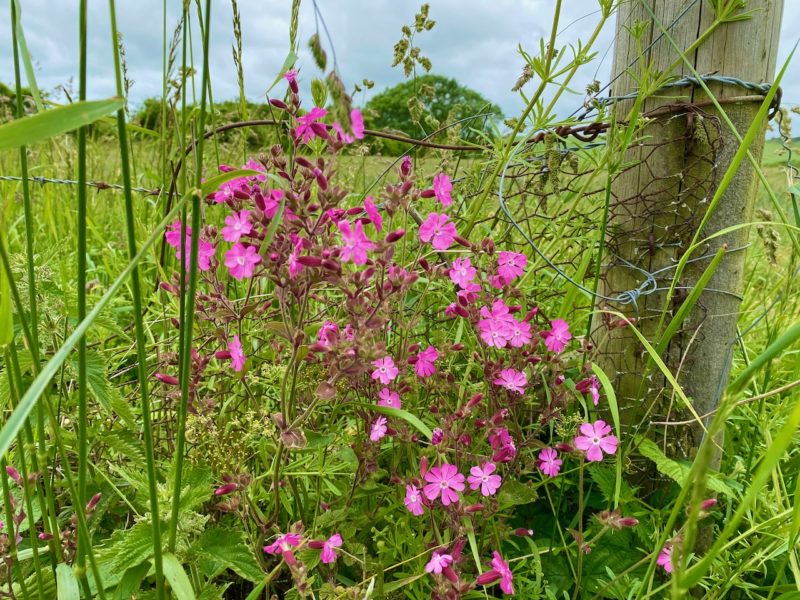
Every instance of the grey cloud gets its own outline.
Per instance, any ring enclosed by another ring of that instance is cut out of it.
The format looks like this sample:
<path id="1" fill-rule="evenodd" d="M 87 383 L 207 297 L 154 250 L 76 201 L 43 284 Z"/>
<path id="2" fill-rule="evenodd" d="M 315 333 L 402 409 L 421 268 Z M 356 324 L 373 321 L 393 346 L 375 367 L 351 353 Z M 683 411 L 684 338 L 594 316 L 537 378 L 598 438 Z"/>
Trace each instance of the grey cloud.
<path id="1" fill-rule="evenodd" d="M 523 106 L 519 95 L 509 91 L 524 64 L 516 49 L 519 44 L 535 54 L 540 38 L 548 36 L 554 4 L 551 0 L 431 0 L 430 17 L 437 21 L 436 29 L 420 34 L 417 42 L 433 63 L 435 72 L 456 78 L 501 106 L 506 114 L 513 117 Z M 348 86 L 366 77 L 375 81 L 378 91 L 403 79 L 401 71 L 391 68 L 392 49 L 403 24 L 411 21 L 420 3 L 391 0 L 317 0 L 333 39 L 338 66 Z M 77 0 L 22 0 L 24 29 L 36 65 L 38 83 L 47 90 L 77 77 Z M 289 0 L 239 0 L 243 31 L 245 88 L 248 98 L 259 100 L 284 61 L 288 46 Z M 135 82 L 130 95 L 134 104 L 161 93 L 162 43 L 162 3 L 158 0 L 118 0 L 118 19 L 125 46 L 130 76 Z M 231 47 L 234 42 L 230 1 L 213 0 L 212 11 L 210 66 L 215 99 L 236 98 L 238 91 Z M 97 0 L 90 1 L 89 46 L 90 97 L 103 97 L 115 93 L 107 3 Z M 614 28 L 610 22 L 597 39 L 598 61 L 580 69 L 572 87 L 575 93 L 566 93 L 557 104 L 559 114 L 568 114 L 582 103 L 585 84 L 596 78 L 605 83 L 611 66 Z M 599 19 L 596 0 L 572 0 L 564 3 L 558 42 L 561 47 L 587 37 Z M 302 1 L 300 27 L 302 80 L 307 84 L 317 73 L 304 43 L 316 28 L 311 0 Z M 800 1 L 786 0 L 779 60 L 786 59 L 800 25 Z M 13 73 L 9 27 L 0 27 L 0 79 L 8 81 Z M 784 96 L 788 102 L 800 102 L 800 61 L 793 62 L 783 82 Z M 167 35 L 169 39 L 179 17 L 181 2 L 168 0 Z M 192 24 L 195 57 L 199 57 L 200 32 L 196 19 Z M 9 6 L 0 7 L 0 23 L 8 24 Z"/>

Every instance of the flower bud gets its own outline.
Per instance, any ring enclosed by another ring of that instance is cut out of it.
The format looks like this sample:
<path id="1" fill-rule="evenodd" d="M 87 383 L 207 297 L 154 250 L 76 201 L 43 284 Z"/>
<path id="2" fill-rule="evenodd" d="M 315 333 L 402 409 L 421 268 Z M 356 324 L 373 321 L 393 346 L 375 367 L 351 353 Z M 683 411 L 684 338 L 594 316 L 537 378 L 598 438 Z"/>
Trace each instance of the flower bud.
<path id="1" fill-rule="evenodd" d="M 325 269 L 335 273 L 340 273 L 341 271 L 340 263 L 334 260 L 330 259 L 322 259 L 321 266 Z"/>
<path id="2" fill-rule="evenodd" d="M 90 500 L 86 505 L 85 509 L 86 513 L 92 513 L 101 499 L 102 495 L 101 493 L 96 493 Z"/>
<path id="3" fill-rule="evenodd" d="M 493 569 L 481 574 L 477 577 L 475 583 L 482 586 L 488 585 L 498 581 L 501 577 L 499 573 Z"/>
<path id="4" fill-rule="evenodd" d="M 455 237 L 454 235 L 454 240 L 459 244 L 468 249 L 472 247 L 471 243 L 466 239 L 460 235 L 456 235 Z"/>
<path id="5" fill-rule="evenodd" d="M 323 261 L 322 258 L 315 256 L 300 256 L 296 259 L 299 264 L 308 267 L 320 267 Z"/>
<path id="6" fill-rule="evenodd" d="M 175 386 L 179 385 L 178 379 L 172 376 L 160 373 L 156 373 L 154 376 L 155 378 L 165 384 Z"/>
<path id="7" fill-rule="evenodd" d="M 444 433 L 442 429 L 437 427 L 433 429 L 432 433 L 431 442 L 432 445 L 437 445 L 443 441 L 444 437 Z"/>
<path id="8" fill-rule="evenodd" d="M 308 541 L 307 546 L 312 549 L 319 550 L 323 549 L 324 547 L 325 542 L 321 540 L 312 540 Z"/>
<path id="9" fill-rule="evenodd" d="M 464 508 L 465 512 L 469 514 L 478 512 L 484 509 L 484 505 L 479 503 L 469 505 Z"/>
<path id="10" fill-rule="evenodd" d="M 433 189 L 425 189 L 420 192 L 420 197 L 425 198 L 431 198 L 435 196 L 435 193 Z"/>
<path id="11" fill-rule="evenodd" d="M 23 486 L 22 478 L 17 470 L 13 466 L 9 465 L 5 468 L 7 473 L 19 486 Z"/>
<path id="12" fill-rule="evenodd" d="M 284 102 L 276 98 L 269 99 L 269 103 L 276 108 L 283 110 L 286 110 L 288 107 Z"/>
<path id="13" fill-rule="evenodd" d="M 420 460 L 420 473 L 422 478 L 424 478 L 427 473 L 428 469 L 428 465 L 427 458 L 426 456 L 422 456 Z"/>
<path id="14" fill-rule="evenodd" d="M 216 489 L 214 493 L 216 496 L 220 496 L 230 494 L 238 488 L 238 484 L 234 483 L 228 483 L 223 485 Z"/>
<path id="15" fill-rule="evenodd" d="M 415 353 L 419 350 L 420 346 L 420 344 L 419 343 L 415 343 L 410 346 L 409 345 L 408 352 L 411 353 Z"/>
<path id="16" fill-rule="evenodd" d="M 413 185 L 412 181 L 408 180 L 403 183 L 400 189 L 400 192 L 402 196 L 403 196 L 407 195 L 413 186 Z"/>
<path id="17" fill-rule="evenodd" d="M 484 397 L 482 393 L 475 393 L 470 399 L 467 404 L 467 408 L 472 408 L 481 402 L 483 398 Z"/>
<path id="18" fill-rule="evenodd" d="M 404 156 L 401 162 L 400 168 L 400 172 L 402 176 L 407 177 L 411 172 L 412 162 L 410 156 Z"/>
<path id="19" fill-rule="evenodd" d="M 53 539 L 53 534 L 45 532 L 43 532 L 38 534 L 38 536 L 37 536 L 39 540 L 47 541 Z"/>
<path id="20" fill-rule="evenodd" d="M 396 242 L 402 238 L 405 234 L 405 229 L 398 229 L 391 232 L 387 235 L 385 239 L 386 243 L 392 244 Z"/>
<path id="21" fill-rule="evenodd" d="M 514 535 L 521 537 L 528 537 L 533 535 L 534 531 L 531 529 L 522 528 L 518 528 L 514 530 Z"/>

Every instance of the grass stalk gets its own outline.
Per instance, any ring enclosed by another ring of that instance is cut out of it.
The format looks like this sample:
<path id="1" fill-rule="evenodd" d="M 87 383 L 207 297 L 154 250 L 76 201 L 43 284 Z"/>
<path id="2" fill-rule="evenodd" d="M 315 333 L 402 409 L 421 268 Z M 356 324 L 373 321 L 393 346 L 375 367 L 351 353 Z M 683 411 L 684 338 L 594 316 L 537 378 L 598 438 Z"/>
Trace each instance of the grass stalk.
<path id="1" fill-rule="evenodd" d="M 124 108 L 120 108 L 117 114 L 118 141 L 121 157 L 122 181 L 125 207 L 126 233 L 129 259 L 132 263 L 131 284 L 137 357 L 137 374 L 142 414 L 149 501 L 152 518 L 153 559 L 156 582 L 156 596 L 160 600 L 165 597 L 164 586 L 160 515 L 157 492 L 157 474 L 155 462 L 151 415 L 151 406 L 149 397 L 146 365 L 147 361 L 144 329 L 142 295 L 138 267 L 134 260 L 137 255 L 137 249 L 127 136 L 126 121 Z M 123 85 L 116 19 L 115 0 L 109 0 L 111 33 L 114 58 L 117 94 L 123 96 Z"/>
<path id="2" fill-rule="evenodd" d="M 185 451 L 186 417 L 188 407 L 189 387 L 191 372 L 191 354 L 193 338 L 194 312 L 197 277 L 197 269 L 201 210 L 199 189 L 201 185 L 202 173 L 206 108 L 209 66 L 208 54 L 210 34 L 210 21 L 211 1 L 206 0 L 204 19 L 203 44 L 203 67 L 199 121 L 197 132 L 196 157 L 197 170 L 195 176 L 197 189 L 192 195 L 192 231 L 187 295 L 185 305 L 184 318 L 179 327 L 183 332 L 179 358 L 181 363 L 180 378 L 181 396 L 177 419 L 172 507 L 169 525 L 169 538 L 168 547 L 170 552 L 174 552 L 177 539 L 177 530 L 180 508 L 181 485 Z M 181 289 L 186 285 L 186 280 L 181 280 Z M 181 245 L 185 251 L 185 244 L 182 239 Z"/>

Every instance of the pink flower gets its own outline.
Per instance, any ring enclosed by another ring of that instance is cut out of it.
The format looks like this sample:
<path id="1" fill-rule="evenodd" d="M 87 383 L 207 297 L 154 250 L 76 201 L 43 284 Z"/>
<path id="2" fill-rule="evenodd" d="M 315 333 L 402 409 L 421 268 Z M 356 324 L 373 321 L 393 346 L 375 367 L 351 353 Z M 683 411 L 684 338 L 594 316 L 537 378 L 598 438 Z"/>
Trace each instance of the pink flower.
<path id="1" fill-rule="evenodd" d="M 469 284 L 472 283 L 478 271 L 472 266 L 471 261 L 468 257 L 463 257 L 455 260 L 449 272 L 450 279 L 462 289 L 466 289 Z"/>
<path id="2" fill-rule="evenodd" d="M 509 307 L 500 299 L 494 301 L 491 311 L 486 307 L 480 308 L 480 313 L 483 318 L 478 321 L 478 327 L 481 338 L 488 345 L 492 347 L 503 348 L 515 335 L 516 328 L 520 325 L 510 313 Z"/>
<path id="3" fill-rule="evenodd" d="M 353 134 L 352 136 L 345 132 L 341 125 L 338 121 L 333 123 L 332 127 L 336 132 L 339 138 L 343 143 L 350 144 L 356 139 L 363 139 L 365 131 L 363 116 L 359 109 L 353 109 L 350 114 Z"/>
<path id="4" fill-rule="evenodd" d="M 250 157 L 242 168 L 261 172 L 262 174 L 254 176 L 250 176 L 249 179 L 263 182 L 267 180 L 266 174 L 266 170 L 265 166 L 261 163 L 257 161 Z"/>
<path id="5" fill-rule="evenodd" d="M 457 297 L 461 299 L 467 303 L 467 304 L 471 304 L 477 300 L 478 294 L 481 290 L 481 286 L 477 283 L 469 283 L 461 290 L 457 292 Z"/>
<path id="6" fill-rule="evenodd" d="M 180 220 L 177 220 L 169 225 L 165 234 L 166 243 L 178 250 L 180 246 L 180 237 L 182 224 Z M 186 229 L 186 233 L 187 237 L 191 235 L 191 228 L 187 224 Z"/>
<path id="7" fill-rule="evenodd" d="M 372 425 L 370 435 L 370 440 L 373 442 L 379 442 L 386 434 L 388 430 L 387 420 L 384 416 L 379 416 Z"/>
<path id="8" fill-rule="evenodd" d="M 672 561 L 672 556 L 673 548 L 671 544 L 667 543 L 662 549 L 657 559 L 657 564 L 662 567 L 668 573 L 672 573 L 674 568 Z"/>
<path id="9" fill-rule="evenodd" d="M 409 512 L 410 512 L 416 516 L 421 516 L 424 512 L 424 507 L 420 490 L 412 485 L 406 485 L 406 494 L 404 502 Z"/>
<path id="10" fill-rule="evenodd" d="M 378 394 L 379 398 L 378 405 L 383 406 L 400 409 L 401 407 L 401 401 L 400 396 L 398 392 L 391 391 L 390 389 L 385 387 Z"/>
<path id="11" fill-rule="evenodd" d="M 523 394 L 525 386 L 527 385 L 527 377 L 524 371 L 517 371 L 512 368 L 501 370 L 499 377 L 493 381 L 494 384 L 503 387 L 509 391 Z"/>
<path id="12" fill-rule="evenodd" d="M 272 219 L 274 218 L 279 208 L 280 204 L 283 199 L 284 194 L 283 190 L 275 189 L 270 192 L 264 199 L 264 212 L 267 218 Z M 288 219 L 292 213 L 286 209 L 285 213 Z"/>
<path id="13" fill-rule="evenodd" d="M 364 201 L 364 209 L 370 221 L 373 225 L 377 231 L 381 231 L 382 227 L 382 218 L 371 196 L 367 196 Z"/>
<path id="14" fill-rule="evenodd" d="M 372 372 L 371 377 L 374 380 L 379 380 L 382 385 L 387 385 L 398 376 L 399 371 L 391 357 L 387 356 L 385 357 L 371 362 L 371 364 L 377 368 Z"/>
<path id="15" fill-rule="evenodd" d="M 326 116 L 327 112 L 324 108 L 314 107 L 307 114 L 297 118 L 298 124 L 295 130 L 295 138 L 302 141 L 303 143 L 307 143 L 319 135 L 322 130 L 317 125 L 316 129 L 314 126 L 318 121 Z"/>
<path id="16" fill-rule="evenodd" d="M 334 549 L 340 548 L 343 542 L 341 535 L 336 533 L 323 543 L 323 547 L 320 556 L 321 563 L 329 564 L 335 562 L 337 555 Z"/>
<path id="17" fill-rule="evenodd" d="M 434 552 L 431 557 L 424 570 L 429 573 L 441 574 L 443 570 L 453 563 L 453 559 L 452 555 L 444 553 Z"/>
<path id="18" fill-rule="evenodd" d="M 356 221 L 353 229 L 348 221 L 343 220 L 338 222 L 338 227 L 341 233 L 344 244 L 342 248 L 341 255 L 343 261 L 347 261 L 352 259 L 355 265 L 364 265 L 368 261 L 367 252 L 376 248 L 375 244 L 364 234 L 362 221 Z"/>
<path id="19" fill-rule="evenodd" d="M 509 283 L 524 274 L 524 269 L 527 264 L 527 257 L 523 254 L 506 251 L 501 251 L 498 255 L 498 275 L 503 279 L 504 283 Z"/>
<path id="20" fill-rule="evenodd" d="M 251 277 L 254 272 L 255 265 L 259 264 L 262 260 L 255 246 L 246 246 L 240 243 L 236 243 L 225 255 L 225 263 L 229 270 L 231 276 L 238 280 Z"/>
<path id="21" fill-rule="evenodd" d="M 298 261 L 298 259 L 303 248 L 303 241 L 299 239 L 295 242 L 294 247 L 287 260 L 289 277 L 293 280 L 303 271 L 303 264 Z"/>
<path id="22" fill-rule="evenodd" d="M 439 358 L 439 353 L 433 346 L 429 345 L 426 349 L 417 354 L 417 361 L 414 366 L 417 376 L 424 378 L 432 376 L 436 372 L 435 361 Z"/>
<path id="23" fill-rule="evenodd" d="M 230 353 L 231 367 L 235 372 L 241 372 L 244 366 L 246 358 L 238 335 L 234 335 L 232 340 L 229 344 L 228 348 Z"/>
<path id="24" fill-rule="evenodd" d="M 353 133 L 356 139 L 363 139 L 365 134 L 365 128 L 363 116 L 362 112 L 357 108 L 352 110 L 350 114 Z"/>
<path id="25" fill-rule="evenodd" d="M 242 196 L 246 198 L 248 196 L 246 184 L 246 179 L 238 178 L 221 183 L 219 190 L 212 195 L 212 199 L 217 203 L 223 203 L 227 201 L 235 199 L 237 196 L 237 191 Z"/>
<path id="26" fill-rule="evenodd" d="M 569 326 L 567 322 L 561 319 L 556 319 L 551 322 L 551 330 L 541 333 L 544 337 L 545 345 L 551 352 L 559 353 L 563 351 L 567 343 L 572 339 L 572 335 L 569 331 Z"/>
<path id="27" fill-rule="evenodd" d="M 495 571 L 500 574 L 501 580 L 500 586 L 502 591 L 506 594 L 513 594 L 514 592 L 512 584 L 513 576 L 508 564 L 497 551 L 494 551 L 491 563 L 492 566 Z"/>
<path id="28" fill-rule="evenodd" d="M 464 491 L 464 476 L 458 472 L 457 466 L 446 463 L 439 467 L 434 467 L 424 475 L 424 479 L 429 483 L 423 489 L 425 496 L 430 500 L 434 500 L 441 494 L 442 504 L 446 506 L 459 500 L 457 492 Z"/>
<path id="29" fill-rule="evenodd" d="M 576 390 L 582 394 L 590 393 L 594 406 L 598 405 L 600 395 L 599 390 L 599 381 L 595 375 L 591 375 L 590 377 L 580 381 L 576 385 Z"/>
<path id="30" fill-rule="evenodd" d="M 529 323 L 525 321 L 518 321 L 514 318 L 513 322 L 509 321 L 508 324 L 511 335 L 509 341 L 510 347 L 521 347 L 531 341 L 531 328 Z"/>
<path id="31" fill-rule="evenodd" d="M 513 439 L 506 428 L 500 427 L 492 431 L 488 437 L 490 444 L 494 452 L 491 459 L 496 462 L 508 462 L 512 460 L 516 453 L 516 448 Z"/>
<path id="32" fill-rule="evenodd" d="M 339 331 L 338 325 L 334 322 L 328 320 L 323 323 L 317 335 L 317 341 L 325 347 L 328 348 L 334 344 L 337 340 Z"/>
<path id="33" fill-rule="evenodd" d="M 444 432 L 441 428 L 437 427 L 432 430 L 431 437 L 431 444 L 436 445 L 440 444 L 444 438 Z"/>
<path id="34" fill-rule="evenodd" d="M 445 250 L 450 247 L 455 240 L 457 233 L 455 225 L 449 221 L 449 217 L 444 214 L 430 213 L 423 224 L 420 227 L 419 231 L 420 239 L 424 242 L 428 242 L 432 243 L 433 248 L 437 250 Z"/>
<path id="35" fill-rule="evenodd" d="M 544 474 L 550 477 L 554 477 L 558 475 L 563 461 L 558 458 L 558 454 L 556 450 L 552 448 L 544 448 L 539 453 L 537 466 Z"/>
<path id="36" fill-rule="evenodd" d="M 440 201 L 442 205 L 446 207 L 450 206 L 453 202 L 451 195 L 452 187 L 453 187 L 450 179 L 448 175 L 444 173 L 440 173 L 433 177 L 433 186 L 435 197 Z"/>
<path id="37" fill-rule="evenodd" d="M 580 426 L 580 432 L 582 435 L 576 437 L 574 441 L 576 447 L 581 450 L 585 451 L 587 459 L 592 462 L 602 461 L 603 457 L 603 453 L 611 455 L 616 453 L 618 443 L 618 439 L 613 435 L 611 435 L 611 427 L 606 424 L 603 420 L 597 420 L 593 424 L 585 423 Z"/>
<path id="38" fill-rule="evenodd" d="M 475 490 L 480 489 L 482 495 L 487 497 L 495 494 L 502 483 L 501 475 L 493 474 L 496 469 L 496 465 L 491 462 L 487 462 L 482 467 L 475 466 L 470 469 L 470 475 L 467 479 L 470 484 L 470 489 Z"/>
<path id="39" fill-rule="evenodd" d="M 251 233 L 252 227 L 249 218 L 250 213 L 246 210 L 243 210 L 238 213 L 235 212 L 231 215 L 226 216 L 225 220 L 226 226 L 222 228 L 223 240 L 230 242 L 238 242 L 242 236 Z"/>
<path id="40" fill-rule="evenodd" d="M 296 547 L 300 544 L 301 538 L 300 534 L 288 533 L 279 536 L 273 543 L 263 548 L 264 552 L 268 554 L 282 554 L 291 551 L 292 548 Z"/>
<path id="41" fill-rule="evenodd" d="M 210 242 L 200 239 L 198 243 L 198 269 L 201 271 L 206 271 L 210 269 L 210 261 L 215 252 L 215 247 Z M 180 261 L 182 256 L 180 245 L 181 221 L 175 221 L 169 227 L 165 234 L 165 238 L 168 245 L 173 246 L 176 250 L 176 259 Z M 186 237 L 184 245 L 184 249 L 187 257 L 187 270 L 189 265 L 188 260 L 191 248 L 191 227 L 186 226 Z"/>
<path id="42" fill-rule="evenodd" d="M 298 74 L 296 70 L 295 69 L 291 69 L 286 71 L 284 75 L 284 79 L 291 84 L 296 84 L 297 80 L 297 76 Z"/>

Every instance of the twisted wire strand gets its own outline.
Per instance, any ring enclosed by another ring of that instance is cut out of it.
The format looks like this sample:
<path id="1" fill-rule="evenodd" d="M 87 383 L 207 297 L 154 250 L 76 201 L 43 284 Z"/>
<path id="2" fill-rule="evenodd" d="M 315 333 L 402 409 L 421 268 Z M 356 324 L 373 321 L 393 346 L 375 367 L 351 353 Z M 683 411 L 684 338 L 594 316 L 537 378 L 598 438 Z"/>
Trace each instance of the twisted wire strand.
<path id="1" fill-rule="evenodd" d="M 572 285 L 592 297 L 597 298 L 620 305 L 631 305 L 638 314 L 638 299 L 659 291 L 667 290 L 670 288 L 658 288 L 656 276 L 677 267 L 677 264 L 664 267 L 652 272 L 637 266 L 621 257 L 615 257 L 628 267 L 641 273 L 645 278 L 637 287 L 623 291 L 613 296 L 608 296 L 590 289 L 573 279 L 548 257 L 542 251 L 520 225 L 509 209 L 505 201 L 505 182 L 508 171 L 516 155 L 521 149 L 526 147 L 526 142 L 540 131 L 532 127 L 523 137 L 523 141 L 514 147 L 502 169 L 498 185 L 498 197 L 500 208 L 509 220 L 511 224 L 521 235 L 534 252 L 554 271 Z M 716 253 L 711 253 L 690 259 L 686 263 L 695 262 L 711 258 Z M 723 290 L 719 290 L 712 288 L 706 288 L 707 291 L 727 294 L 739 298 L 737 294 Z M 749 244 L 727 250 L 725 254 L 743 250 L 750 245 Z"/>

